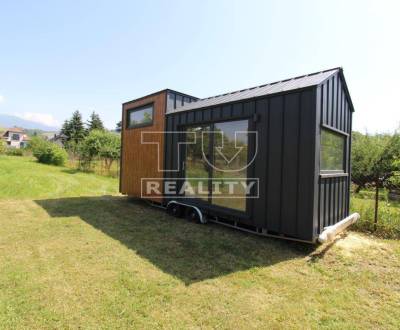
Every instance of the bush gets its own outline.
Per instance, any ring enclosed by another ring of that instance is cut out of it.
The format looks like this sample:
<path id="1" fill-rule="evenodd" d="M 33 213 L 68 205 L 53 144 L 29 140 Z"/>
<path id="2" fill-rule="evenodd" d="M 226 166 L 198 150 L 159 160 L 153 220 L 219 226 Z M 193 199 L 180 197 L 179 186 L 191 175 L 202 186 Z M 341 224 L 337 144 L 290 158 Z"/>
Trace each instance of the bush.
<path id="1" fill-rule="evenodd" d="M 78 150 L 82 166 L 86 169 L 90 168 L 91 163 L 95 158 L 99 158 L 103 160 L 108 171 L 111 169 L 112 163 L 120 157 L 120 148 L 121 144 L 120 140 L 120 136 L 117 134 L 102 130 L 92 130 L 86 138 L 80 144 Z"/>
<path id="2" fill-rule="evenodd" d="M 0 154 L 4 154 L 6 153 L 6 149 L 7 149 L 6 145 L 4 141 L 0 139 Z"/>
<path id="3" fill-rule="evenodd" d="M 33 155 L 40 163 L 49 164 L 53 165 L 60 166 L 64 165 L 68 157 L 67 152 L 63 148 L 58 145 L 38 137 L 32 139 L 30 144 L 30 148 L 32 151 Z"/>
<path id="4" fill-rule="evenodd" d="M 24 152 L 23 149 L 15 148 L 7 148 L 6 153 L 6 155 L 13 156 L 23 156 Z"/>

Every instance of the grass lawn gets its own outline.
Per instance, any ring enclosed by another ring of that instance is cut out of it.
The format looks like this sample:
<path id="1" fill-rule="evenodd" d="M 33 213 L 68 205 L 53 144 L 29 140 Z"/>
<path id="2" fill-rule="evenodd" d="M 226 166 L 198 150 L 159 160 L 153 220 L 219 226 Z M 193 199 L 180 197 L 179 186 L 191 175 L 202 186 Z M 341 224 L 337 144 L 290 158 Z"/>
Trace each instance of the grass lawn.
<path id="1" fill-rule="evenodd" d="M 91 328 L 222 328 L 230 329 L 269 328 L 398 328 L 400 323 L 400 241 L 384 240 L 352 232 L 328 247 L 318 248 L 302 244 L 258 237 L 215 225 L 197 225 L 181 219 L 171 218 L 162 211 L 118 195 L 118 180 L 34 163 L 33 159 L 0 156 L 0 328 L 18 329 Z"/>

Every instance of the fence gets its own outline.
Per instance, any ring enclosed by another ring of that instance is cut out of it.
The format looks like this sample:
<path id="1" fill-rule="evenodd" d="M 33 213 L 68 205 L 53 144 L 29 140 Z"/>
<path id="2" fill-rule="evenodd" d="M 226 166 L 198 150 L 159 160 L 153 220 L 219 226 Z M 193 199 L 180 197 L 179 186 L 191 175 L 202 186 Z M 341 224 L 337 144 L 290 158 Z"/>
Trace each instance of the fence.
<path id="1" fill-rule="evenodd" d="M 93 173 L 99 175 L 112 177 L 116 178 L 119 177 L 120 171 L 120 159 L 113 160 L 111 164 L 107 164 L 105 159 L 98 157 L 93 159 L 89 162 L 81 160 L 80 158 L 72 153 L 69 153 L 69 158 L 67 162 L 66 166 L 70 168 L 79 170 L 81 171 Z"/>

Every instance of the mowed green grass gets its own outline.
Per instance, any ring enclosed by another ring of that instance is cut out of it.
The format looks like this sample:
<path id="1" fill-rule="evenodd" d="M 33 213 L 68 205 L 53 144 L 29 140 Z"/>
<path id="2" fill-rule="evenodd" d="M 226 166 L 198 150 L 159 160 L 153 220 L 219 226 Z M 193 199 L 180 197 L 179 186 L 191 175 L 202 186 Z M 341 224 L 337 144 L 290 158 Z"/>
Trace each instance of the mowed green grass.
<path id="1" fill-rule="evenodd" d="M 0 156 L 0 198 L 53 198 L 69 196 L 85 196 L 115 194 L 118 192 L 118 183 L 116 179 L 93 175 L 89 175 L 75 170 L 62 167 L 58 167 L 37 163 L 33 157 L 20 157 Z"/>
<path id="2" fill-rule="evenodd" d="M 400 241 L 378 239 L 352 232 L 332 245 L 318 248 L 302 244 L 258 237 L 214 225 L 199 225 L 167 216 L 163 211 L 138 202 L 131 201 L 117 193 L 118 180 L 38 164 L 27 158 L 0 157 L 0 329 L 37 329 L 76 328 L 95 329 L 118 328 L 141 329 L 166 328 L 170 329 L 203 328 L 241 329 L 258 328 L 398 328 L 400 323 Z"/>

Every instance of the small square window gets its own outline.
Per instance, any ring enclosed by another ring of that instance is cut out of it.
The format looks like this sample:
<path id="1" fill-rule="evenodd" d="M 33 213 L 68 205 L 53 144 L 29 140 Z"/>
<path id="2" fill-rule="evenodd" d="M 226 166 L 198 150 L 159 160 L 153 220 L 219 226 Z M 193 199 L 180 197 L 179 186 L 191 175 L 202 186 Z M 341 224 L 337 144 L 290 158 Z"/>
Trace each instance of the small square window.
<path id="1" fill-rule="evenodd" d="M 175 94 L 171 93 L 173 92 L 168 92 L 167 103 L 167 108 L 168 110 L 172 110 L 176 108 L 175 105 Z"/>
<path id="2" fill-rule="evenodd" d="M 184 100 L 182 96 L 178 94 L 176 94 L 176 102 L 175 107 L 177 108 L 182 106 L 183 104 L 183 100 Z"/>
<path id="3" fill-rule="evenodd" d="M 321 150 L 320 165 L 321 171 L 344 171 L 344 162 L 345 146 L 346 138 L 345 136 L 331 131 L 327 129 L 322 129 L 321 134 Z"/>
<path id="4" fill-rule="evenodd" d="M 153 115 L 154 109 L 152 103 L 151 105 L 147 105 L 142 107 L 129 110 L 128 109 L 127 118 L 127 128 L 130 128 L 146 126 L 152 125 L 153 121 Z"/>
<path id="5" fill-rule="evenodd" d="M 20 135 L 18 134 L 14 134 L 16 133 L 12 134 L 11 140 L 15 141 L 19 141 L 20 137 Z"/>

